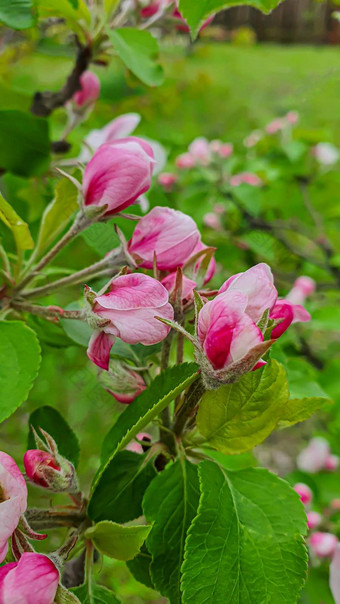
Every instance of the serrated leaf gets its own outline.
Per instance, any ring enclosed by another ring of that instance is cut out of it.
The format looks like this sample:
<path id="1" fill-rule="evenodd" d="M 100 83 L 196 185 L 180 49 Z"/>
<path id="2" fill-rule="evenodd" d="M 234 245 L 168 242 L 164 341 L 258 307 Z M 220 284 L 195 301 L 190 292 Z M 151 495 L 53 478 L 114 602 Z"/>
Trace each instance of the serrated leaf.
<path id="1" fill-rule="evenodd" d="M 151 526 L 139 525 L 125 526 L 109 521 L 103 521 L 86 530 L 85 537 L 91 540 L 97 550 L 108 557 L 124 561 L 132 560 L 140 550 L 151 529 Z"/>
<path id="2" fill-rule="evenodd" d="M 285 370 L 277 361 L 271 361 L 263 368 L 246 374 L 237 382 L 233 384 L 227 384 L 216 390 L 207 391 L 202 397 L 197 416 L 197 425 L 200 432 L 207 440 L 209 444 L 224 453 L 233 454 L 245 452 L 261 442 L 274 430 L 284 411 L 289 395 Z"/>
<path id="3" fill-rule="evenodd" d="M 280 419 L 279 426 L 285 427 L 290 426 L 308 419 L 326 403 L 329 399 L 318 397 L 305 397 L 307 398 L 295 399 L 289 399 L 286 404 L 284 412 Z"/>
<path id="4" fill-rule="evenodd" d="M 149 32 L 134 28 L 126 27 L 120 29 L 108 30 L 108 35 L 117 53 L 126 66 L 142 81 L 146 84 L 152 86 L 159 86 L 163 81 L 164 77 L 162 68 L 156 61 L 159 53 L 158 42 Z"/>
<path id="5" fill-rule="evenodd" d="M 32 249 L 34 247 L 34 243 L 32 239 L 28 225 L 22 220 L 9 203 L 5 200 L 0 193 L 0 220 L 12 231 L 16 244 L 17 249 L 20 250 Z"/>
<path id="6" fill-rule="evenodd" d="M 78 439 L 75 434 L 61 414 L 55 408 L 48 406 L 44 406 L 37 409 L 31 413 L 28 423 L 29 427 L 28 442 L 28 449 L 36 449 L 34 437 L 31 427 L 32 425 L 40 437 L 39 427 L 50 434 L 57 444 L 60 454 L 77 466 L 79 461 L 79 454 L 80 452 Z"/>
<path id="7" fill-rule="evenodd" d="M 18 30 L 30 28 L 34 25 L 33 8 L 33 0 L 0 0 L 0 21 L 9 27 Z"/>
<path id="8" fill-rule="evenodd" d="M 88 593 L 88 588 L 86 584 L 82 585 L 71 589 L 71 590 L 79 599 L 82 604 L 120 604 L 119 601 L 113 593 L 106 588 L 102 586 L 96 585 L 92 585 L 92 595 L 91 600 Z"/>
<path id="9" fill-rule="evenodd" d="M 222 602 L 228 604 L 295 604 L 306 578 L 307 566 L 307 554 L 302 536 L 307 532 L 306 517 L 302 504 L 294 490 L 283 480 L 263 469 L 249 469 L 236 472 L 228 472 L 210 461 L 204 461 L 199 466 L 201 496 L 197 515 L 189 530 L 185 548 L 185 559 L 182 569 L 183 604 L 214 604 Z"/>
<path id="10" fill-rule="evenodd" d="M 18 110 L 0 110 L 0 130 L 1 134 L 0 143 L 0 167 L 17 175 L 27 177 L 40 175 L 45 172 L 49 165 L 51 144 L 49 137 L 49 128 L 48 121 Z"/>
<path id="11" fill-rule="evenodd" d="M 40 366 L 41 359 L 39 342 L 34 332 L 22 322 L 12 321 L 2 321 L 0 324 L 0 390 L 1 394 L 0 417 L 0 422 L 10 416 L 26 399 L 36 377 Z"/>
<path id="12" fill-rule="evenodd" d="M 280 0 L 247 0 L 249 1 L 240 0 L 179 0 L 179 9 L 190 27 L 193 37 L 196 37 L 199 30 L 205 19 L 221 10 L 235 6 L 243 5 L 252 6 L 265 13 L 271 12 L 280 2 Z"/>
<path id="13" fill-rule="evenodd" d="M 78 207 L 77 199 L 78 195 L 77 188 L 66 178 L 58 182 L 55 193 L 55 197 L 51 203 L 47 206 L 42 216 L 36 249 L 34 253 L 36 259 L 52 244 L 67 225 Z"/>
<path id="14" fill-rule="evenodd" d="M 89 502 L 88 511 L 89 516 L 93 521 L 98 522 L 104 520 L 110 520 L 115 522 L 124 523 L 134 519 L 142 515 L 142 502 L 145 490 L 156 474 L 152 459 L 146 460 L 146 454 L 142 455 L 129 451 L 122 451 L 117 454 L 107 466 Z"/>
<path id="15" fill-rule="evenodd" d="M 143 503 L 143 508 L 146 519 L 154 523 L 146 543 L 148 550 L 152 556 L 152 560 L 150 568 L 152 581 L 159 592 L 168 598 L 171 604 L 181 604 L 181 594 L 180 583 L 186 533 L 196 513 L 199 499 L 199 487 L 197 467 L 186 460 L 179 460 L 169 466 L 154 479 L 146 491 Z"/>
<path id="16" fill-rule="evenodd" d="M 102 454 L 102 460 L 104 461 L 126 446 L 137 434 L 140 431 L 173 400 L 198 377 L 198 366 L 194 363 L 184 363 L 181 365 L 171 367 L 157 376 L 153 381 L 121 415 L 106 436 L 103 443 Z"/>

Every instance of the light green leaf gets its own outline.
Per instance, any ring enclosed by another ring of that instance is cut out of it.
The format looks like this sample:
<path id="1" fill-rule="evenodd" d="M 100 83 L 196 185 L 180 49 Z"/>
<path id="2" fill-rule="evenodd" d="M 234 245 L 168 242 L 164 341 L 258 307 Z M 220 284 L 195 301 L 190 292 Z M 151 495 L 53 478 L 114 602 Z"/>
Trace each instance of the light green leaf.
<path id="1" fill-rule="evenodd" d="M 224 453 L 233 454 L 245 452 L 261 442 L 274 430 L 284 411 L 288 398 L 288 385 L 284 367 L 275 361 L 271 361 L 262 369 L 247 373 L 237 382 L 233 384 L 227 384 L 216 390 L 206 391 L 201 400 L 197 417 L 197 425 L 200 432 L 207 440 L 209 444 Z"/>
<path id="2" fill-rule="evenodd" d="M 17 175 L 27 177 L 40 175 L 45 172 L 49 165 L 51 144 L 50 143 L 48 121 L 18 110 L 0 110 L 0 130 L 1 134 L 0 143 L 0 167 Z"/>
<path id="3" fill-rule="evenodd" d="M 182 569 L 183 604 L 223 604 L 295 604 L 307 575 L 307 554 L 302 536 L 307 529 L 305 512 L 297 494 L 285 481 L 263 469 L 249 469 L 236 472 L 228 472 L 210 461 L 204 461 L 199 466 L 201 496 L 197 515 L 189 530 L 185 548 L 185 559 Z"/>
<path id="4" fill-rule="evenodd" d="M 32 249 L 34 247 L 34 243 L 32 239 L 28 225 L 24 222 L 7 201 L 0 195 L 0 219 L 12 232 L 15 239 L 17 249 L 20 250 Z"/>
<path id="5" fill-rule="evenodd" d="M 33 0 L 0 0 L 0 21 L 11 28 L 19 30 L 29 28 L 34 25 L 33 8 Z"/>
<path id="6" fill-rule="evenodd" d="M 279 425 L 283 427 L 290 426 L 308 419 L 327 402 L 331 402 L 329 399 L 318 397 L 305 397 L 307 398 L 295 399 L 289 399 L 285 406 L 284 412 L 280 419 Z"/>
<path id="7" fill-rule="evenodd" d="M 28 424 L 30 428 L 28 438 L 28 449 L 36 449 L 34 436 L 31 427 L 33 427 L 39 435 L 43 438 L 38 428 L 43 428 L 57 443 L 60 454 L 77 466 L 79 461 L 79 455 L 80 451 L 78 439 L 73 431 L 57 409 L 49 406 L 43 406 L 32 412 L 29 418 Z"/>
<path id="8" fill-rule="evenodd" d="M 85 584 L 82 585 L 71 589 L 71 591 L 79 598 L 81 604 L 120 604 L 119 601 L 113 593 L 106 588 L 102 586 L 96 585 L 92 585 L 92 595 L 91 600 L 88 593 L 88 586 Z"/>
<path id="9" fill-rule="evenodd" d="M 127 67 L 142 81 L 146 84 L 152 86 L 157 86 L 161 84 L 164 78 L 162 67 L 156 62 L 159 50 L 157 40 L 147 31 L 127 27 L 112 31 L 108 30 L 108 35 L 115 48 L 116 52 Z"/>
<path id="10" fill-rule="evenodd" d="M 0 322 L 0 390 L 1 394 L 0 417 L 0 422 L 10 416 L 26 399 L 36 377 L 39 369 L 41 359 L 39 342 L 34 332 L 22 322 L 12 321 Z"/>
<path id="11" fill-rule="evenodd" d="M 179 9 L 190 27 L 193 37 L 197 37 L 196 36 L 205 19 L 217 12 L 232 6 L 245 5 L 252 6 L 265 13 L 271 12 L 280 2 L 280 0 L 247 0 L 249 1 L 240 0 L 179 0 Z"/>
<path id="12" fill-rule="evenodd" d="M 41 224 L 36 249 L 34 253 L 36 259 L 52 244 L 67 225 L 78 207 L 77 199 L 78 197 L 78 192 L 75 186 L 68 179 L 64 178 L 56 185 L 55 198 L 46 208 L 42 217 Z"/>
<path id="13" fill-rule="evenodd" d="M 169 599 L 171 604 L 178 604 L 182 603 L 180 584 L 185 541 L 187 531 L 197 511 L 199 496 L 199 485 L 197 467 L 186 460 L 179 460 L 170 465 L 153 480 L 147 490 L 143 502 L 143 509 L 147 521 L 154 523 L 146 543 L 148 550 L 152 555 L 151 570 L 151 578 L 157 590 Z"/>
<path id="14" fill-rule="evenodd" d="M 91 540 L 100 553 L 109 557 L 124 561 L 131 560 L 136 556 L 148 535 L 152 526 L 125 526 L 109 521 L 103 521 L 86 530 L 85 537 Z"/>
<path id="15" fill-rule="evenodd" d="M 74 7 L 74 3 L 67 0 L 37 0 L 38 11 L 41 18 L 59 17 L 64 19 L 71 25 L 74 30 L 82 33 L 82 29 L 79 25 L 78 21 L 82 21 L 87 24 L 90 24 L 91 20 L 91 14 L 84 0 L 78 0 L 77 7 Z"/>

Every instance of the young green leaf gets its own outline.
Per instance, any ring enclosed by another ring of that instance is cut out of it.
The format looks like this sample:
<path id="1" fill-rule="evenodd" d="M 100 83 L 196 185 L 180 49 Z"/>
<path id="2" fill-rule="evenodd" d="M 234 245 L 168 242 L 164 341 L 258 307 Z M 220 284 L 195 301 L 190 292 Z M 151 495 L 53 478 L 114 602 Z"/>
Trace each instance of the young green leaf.
<path id="1" fill-rule="evenodd" d="M 1 133 L 0 148 L 0 167 L 17 175 L 27 177 L 40 175 L 48 168 L 49 164 L 51 143 L 49 137 L 48 121 L 18 110 L 0 110 L 0 129 Z"/>
<path id="2" fill-rule="evenodd" d="M 30 28 L 34 25 L 33 8 L 33 0 L 0 0 L 0 21 L 9 27 L 18 30 Z"/>
<path id="3" fill-rule="evenodd" d="M 0 422 L 10 416 L 26 399 L 36 377 L 39 369 L 41 359 L 39 343 L 35 333 L 22 322 L 10 321 L 2 321 L 0 324 L 0 389 L 1 395 Z"/>
<path id="4" fill-rule="evenodd" d="M 89 516 L 93 521 L 98 522 L 104 520 L 110 520 L 115 522 L 124 523 L 134 519 L 142 515 L 142 502 L 145 491 L 149 484 L 156 475 L 156 471 L 153 463 L 153 459 L 146 460 L 146 454 L 142 455 L 129 451 L 122 451 L 112 458 L 111 462 L 107 466 L 89 502 L 88 511 Z"/>
<path id="5" fill-rule="evenodd" d="M 329 402 L 329 399 L 318 397 L 305 397 L 307 398 L 295 399 L 289 399 L 286 404 L 284 411 L 280 419 L 279 425 L 283 427 L 287 427 L 306 420 L 308 419 L 327 402 Z"/>
<path id="6" fill-rule="evenodd" d="M 41 428 L 50 434 L 57 444 L 60 454 L 77 466 L 79 461 L 79 443 L 77 438 L 73 431 L 63 417 L 55 408 L 48 406 L 43 406 L 32 412 L 29 419 L 28 449 L 35 449 L 36 445 L 31 427 L 41 436 L 38 428 Z"/>
<path id="7" fill-rule="evenodd" d="M 109 521 L 103 521 L 87 529 L 85 533 L 85 537 L 91 540 L 97 550 L 108 557 L 124 561 L 131 560 L 136 556 L 148 535 L 152 526 L 142 526 L 138 525 L 129 526 L 125 526 Z"/>
<path id="8" fill-rule="evenodd" d="M 304 509 L 295 491 L 283 480 L 263 469 L 248 469 L 237 472 L 228 472 L 211 461 L 204 461 L 199 466 L 201 496 L 197 515 L 189 530 L 185 548 L 185 559 L 182 569 L 183 604 L 213 604 L 225 602 L 229 604 L 257 604 L 261 603 L 290 604 L 296 603 L 306 577 L 307 567 L 307 554 L 302 535 L 306 533 L 307 527 Z"/>
<path id="9" fill-rule="evenodd" d="M 127 27 L 108 31 L 108 35 L 117 53 L 126 66 L 142 81 L 146 84 L 152 86 L 157 86 L 161 84 L 164 78 L 162 67 L 156 62 L 159 50 L 157 41 L 149 32 L 133 28 Z"/>
<path id="10" fill-rule="evenodd" d="M 179 460 L 170 465 L 153 480 L 147 490 L 143 502 L 143 508 L 146 519 L 154 523 L 146 543 L 148 550 L 152 555 L 151 570 L 151 578 L 156 588 L 160 593 L 168 598 L 171 604 L 178 604 L 182 602 L 180 584 L 186 534 L 191 522 L 196 515 L 199 498 L 199 484 L 196 466 L 185 460 Z"/>
<path id="11" fill-rule="evenodd" d="M 5 200 L 0 193 L 0 220 L 12 231 L 15 241 L 17 249 L 20 250 L 32 249 L 34 247 L 34 243 L 30 233 L 28 225 L 22 220 L 9 203 Z"/>
<path id="12" fill-rule="evenodd" d="M 82 604 L 120 604 L 118 600 L 113 593 L 113 592 L 102 586 L 96 585 L 92 585 L 92 594 L 91 599 L 88 592 L 88 587 L 86 583 L 82 585 L 71 589 L 71 590 L 79 599 Z"/>
<path id="13" fill-rule="evenodd" d="M 227 454 L 233 454 L 245 452 L 261 442 L 274 430 L 283 414 L 289 396 L 286 375 L 284 367 L 275 361 L 271 361 L 262 369 L 247 373 L 237 382 L 233 384 L 227 384 L 216 390 L 207 391 L 202 398 L 197 417 L 197 424 L 200 432 L 207 440 L 210 445 Z"/>

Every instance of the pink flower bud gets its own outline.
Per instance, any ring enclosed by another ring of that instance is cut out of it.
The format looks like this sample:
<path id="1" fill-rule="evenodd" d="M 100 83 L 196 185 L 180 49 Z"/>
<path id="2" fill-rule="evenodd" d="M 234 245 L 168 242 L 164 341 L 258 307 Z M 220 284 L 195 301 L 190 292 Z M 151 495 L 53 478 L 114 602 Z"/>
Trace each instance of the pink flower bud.
<path id="1" fill-rule="evenodd" d="M 285 123 L 284 119 L 278 118 L 276 118 L 268 124 L 265 128 L 267 134 L 275 134 L 280 131 L 282 131 L 285 127 Z"/>
<path id="2" fill-rule="evenodd" d="M 232 276 L 220 288 L 219 293 L 237 290 L 247 296 L 247 301 L 246 312 L 256 324 L 262 316 L 265 310 L 274 308 L 277 298 L 277 291 L 274 285 L 274 281 L 271 269 L 266 263 L 259 263 L 246 271 Z"/>
<path id="3" fill-rule="evenodd" d="M 49 452 L 37 449 L 25 451 L 24 460 L 25 472 L 30 481 L 39 486 L 55 492 L 76 492 L 78 489 L 78 485 L 75 470 L 73 464 L 58 454 L 54 455 Z"/>
<path id="4" fill-rule="evenodd" d="M 212 140 L 210 144 L 210 150 L 214 153 L 218 154 L 219 156 L 223 158 L 227 158 L 231 156 L 233 152 L 233 145 L 230 143 L 223 143 L 222 141 L 218 140 Z"/>
<path id="5" fill-rule="evenodd" d="M 141 454 L 144 452 L 141 444 L 135 440 L 133 441 L 132 441 L 126 446 L 126 450 L 128 450 L 136 453 Z M 151 436 L 147 433 L 141 432 L 137 434 L 137 439 L 140 441 L 144 441 L 147 443 L 151 443 Z"/>
<path id="6" fill-rule="evenodd" d="M 150 186 L 154 160 L 151 146 L 141 139 L 134 137 L 123 139 L 118 139 L 113 143 L 102 145 L 96 152 L 86 167 L 83 180 L 83 190 L 85 206 L 92 206 L 107 207 L 105 216 L 110 216 L 121 211 L 135 202 L 137 198 L 148 190 Z"/>
<path id="7" fill-rule="evenodd" d="M 166 192 L 168 192 L 172 190 L 178 179 L 176 175 L 172 173 L 160 173 L 158 177 L 158 182 Z"/>
<path id="8" fill-rule="evenodd" d="M 276 321 L 280 321 L 280 323 L 274 327 L 271 333 L 272 339 L 277 339 L 286 331 L 291 324 L 298 322 L 308 322 L 311 320 L 311 316 L 301 305 L 293 304 L 288 300 L 284 299 L 279 299 L 270 313 L 270 318 Z"/>
<path id="9" fill-rule="evenodd" d="M 310 537 L 309 541 L 310 547 L 314 555 L 320 558 L 330 557 L 334 554 L 338 541 L 337 537 L 331 533 L 321 532 L 314 532 Z"/>
<path id="10" fill-rule="evenodd" d="M 339 457 L 335 455 L 329 455 L 326 460 L 325 463 L 325 467 L 324 465 L 325 470 L 330 471 L 336 471 L 338 467 L 339 463 Z"/>
<path id="11" fill-rule="evenodd" d="M 97 76 L 93 72 L 89 71 L 85 71 L 80 78 L 81 89 L 74 94 L 73 99 L 74 102 L 77 107 L 80 108 L 87 106 L 95 102 L 99 96 L 100 92 L 100 82 Z"/>
<path id="12" fill-rule="evenodd" d="M 297 458 L 297 465 L 300 470 L 310 473 L 314 473 L 318 472 L 324 468 L 326 461 L 329 456 L 330 452 L 329 444 L 323 437 L 317 437 L 312 439 L 306 448 L 301 451 Z"/>
<path id="13" fill-rule="evenodd" d="M 195 159 L 192 155 L 191 153 L 183 153 L 177 157 L 175 162 L 177 167 L 180 169 L 190 169 L 194 167 L 196 163 Z"/>
<path id="14" fill-rule="evenodd" d="M 311 490 L 306 484 L 302 483 L 296 483 L 293 488 L 299 494 L 301 501 L 304 505 L 310 504 L 313 498 L 313 494 Z"/>
<path id="15" fill-rule="evenodd" d="M 0 568 L 0 604 L 52 604 L 54 601 L 59 582 L 59 573 L 52 561 L 45 555 L 28 552 L 24 552 L 21 556 L 18 562 L 12 562 L 5 565 Z"/>
<path id="16" fill-rule="evenodd" d="M 155 207 L 146 215 L 141 219 L 136 227 L 129 244 L 129 252 L 139 263 L 140 267 L 149 269 L 153 267 L 154 257 L 156 253 L 157 267 L 161 270 L 167 270 L 171 271 L 184 264 L 192 253 L 200 239 L 200 234 L 195 223 L 192 218 L 181 212 L 165 207 Z"/>
<path id="17" fill-rule="evenodd" d="M 196 163 L 204 166 L 208 165 L 211 159 L 211 150 L 209 142 L 205 137 L 197 137 L 189 146 L 189 152 L 191 156 L 195 159 Z"/>
<path id="18" fill-rule="evenodd" d="M 239 291 L 226 291 L 218 295 L 214 300 L 207 302 L 198 314 L 198 339 L 206 356 L 215 370 L 225 368 L 241 359 L 256 346 L 264 341 L 262 333 L 246 312 L 248 297 Z"/>
<path id="19" fill-rule="evenodd" d="M 103 325 L 99 324 L 90 341 L 87 353 L 91 361 L 103 369 L 108 370 L 110 351 L 117 336 L 125 342 L 129 344 L 141 343 L 145 345 L 155 344 L 163 340 L 169 332 L 169 328 L 154 317 L 159 316 L 172 321 L 174 315 L 172 307 L 168 301 L 168 292 L 162 284 L 148 275 L 135 273 L 123 275 L 113 280 L 108 293 L 98 296 L 94 293 L 94 301 L 90 319 L 96 319 L 102 321 Z"/>
<path id="20" fill-rule="evenodd" d="M 160 0 L 154 0 L 147 5 L 142 7 L 140 10 L 139 15 L 140 13 L 141 18 L 146 19 L 151 17 L 158 13 L 161 9 L 161 4 Z"/>
<path id="21" fill-rule="evenodd" d="M 193 293 L 196 286 L 196 282 L 190 279 L 183 275 L 182 278 L 182 299 L 183 303 L 184 303 L 193 298 Z M 174 272 L 166 276 L 161 282 L 168 291 L 171 296 L 175 296 L 176 277 L 176 273 Z"/>
<path id="22" fill-rule="evenodd" d="M 308 512 L 307 513 L 307 525 L 310 530 L 314 529 L 315 528 L 320 525 L 322 521 L 322 517 L 321 514 L 315 511 L 310 511 Z"/>
<path id="23" fill-rule="evenodd" d="M 294 125 L 298 123 L 299 119 L 299 113 L 296 111 L 290 111 L 286 114 L 285 118 L 287 122 L 291 125 Z"/>
<path id="24" fill-rule="evenodd" d="M 329 582 L 331 591 L 334 599 L 335 604 L 340 604 L 340 544 L 338 543 L 335 548 L 330 566 L 330 578 Z"/>
<path id="25" fill-rule="evenodd" d="M 241 185 L 242 184 L 247 184 L 251 186 L 258 187 L 262 186 L 263 182 L 257 175 L 249 172 L 242 172 L 244 173 L 237 174 L 231 177 L 230 180 L 230 184 L 232 187 L 236 187 Z"/>
<path id="26" fill-rule="evenodd" d="M 141 374 L 131 369 L 127 366 L 123 366 L 121 363 L 112 361 L 110 365 L 109 371 L 104 371 L 100 373 L 99 380 L 101 384 L 106 390 L 110 394 L 119 402 L 123 404 L 129 404 L 133 402 L 146 387 L 146 385 Z"/>
<path id="27" fill-rule="evenodd" d="M 8 548 L 8 540 L 16 529 L 22 514 L 26 511 L 27 503 L 27 489 L 25 480 L 14 460 L 4 452 L 0 452 L 0 563 L 5 559 Z M 1 575 L 0 577 L 0 585 L 1 583 Z M 0 567 L 0 572 L 3 570 Z"/>
<path id="28" fill-rule="evenodd" d="M 212 212 L 207 212 L 203 217 L 203 225 L 217 231 L 221 230 L 221 221 L 219 217 L 219 216 Z"/>
<path id="29" fill-rule="evenodd" d="M 314 280 L 307 276 L 301 276 L 295 280 L 292 290 L 288 294 L 285 299 L 292 303 L 301 305 L 305 303 L 306 298 L 314 292 L 316 288 L 316 285 Z"/>

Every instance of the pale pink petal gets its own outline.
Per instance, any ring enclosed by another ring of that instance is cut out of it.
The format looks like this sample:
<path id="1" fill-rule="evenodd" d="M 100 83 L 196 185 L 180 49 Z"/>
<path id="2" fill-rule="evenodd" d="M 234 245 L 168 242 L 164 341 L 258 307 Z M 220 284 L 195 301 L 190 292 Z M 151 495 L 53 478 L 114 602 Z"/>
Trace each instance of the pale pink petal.
<path id="1" fill-rule="evenodd" d="M 11 564 L 0 568 L 0 604 L 53 604 L 59 581 L 59 573 L 52 561 L 47 556 L 33 553 L 23 553 L 18 563 Z"/>
<path id="2" fill-rule="evenodd" d="M 98 313 L 101 317 L 110 319 L 114 330 L 123 341 L 129 344 L 134 344 L 141 343 L 145 345 L 150 345 L 155 344 L 163 340 L 167 335 L 169 331 L 169 327 L 159 321 L 154 317 L 159 316 L 169 320 L 173 320 L 173 308 L 168 302 L 162 306 L 155 308 L 144 308 L 129 310 L 103 310 Z M 110 333 L 112 328 L 110 327 L 105 327 L 105 331 Z"/>
<path id="3" fill-rule="evenodd" d="M 4 452 L 0 452 L 0 548 L 0 563 L 4 560 L 8 550 L 7 542 L 19 523 L 20 516 L 26 511 L 27 503 L 27 489 L 25 480 L 14 460 Z"/>
<path id="4" fill-rule="evenodd" d="M 139 309 L 140 307 L 147 308 L 152 308 L 161 306 L 168 302 L 168 293 L 164 286 L 155 279 L 141 273 L 131 273 L 133 274 L 122 275 L 113 281 L 110 288 L 110 292 L 96 298 L 96 302 L 102 307 L 106 309 L 123 310 L 128 310 Z"/>
<path id="5" fill-rule="evenodd" d="M 330 578 L 329 582 L 331 591 L 335 602 L 335 604 L 340 604 L 340 546 L 339 542 L 336 546 L 330 566 Z"/>
<path id="6" fill-rule="evenodd" d="M 140 122 L 141 118 L 140 114 L 136 113 L 127 113 L 129 114 L 124 114 L 118 117 L 113 120 L 102 129 L 103 139 L 102 143 L 110 143 L 116 139 L 128 137 L 136 128 Z"/>
<path id="7" fill-rule="evenodd" d="M 303 449 L 300 453 L 297 458 L 297 465 L 299 469 L 305 472 L 312 473 L 318 472 L 324 468 L 327 460 L 330 454 L 330 449 L 329 444 L 324 438 L 320 437 L 316 437 L 311 440 L 307 447 Z"/>

